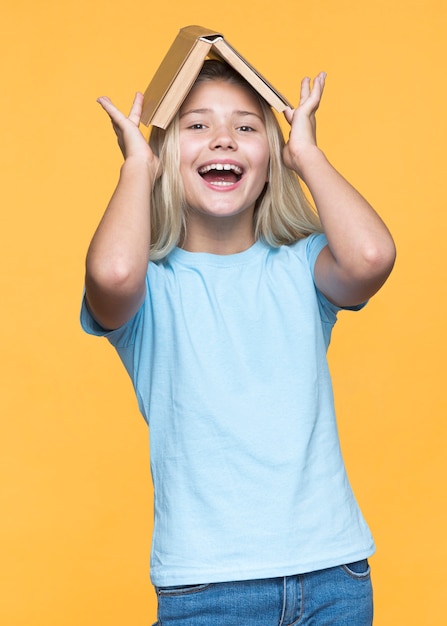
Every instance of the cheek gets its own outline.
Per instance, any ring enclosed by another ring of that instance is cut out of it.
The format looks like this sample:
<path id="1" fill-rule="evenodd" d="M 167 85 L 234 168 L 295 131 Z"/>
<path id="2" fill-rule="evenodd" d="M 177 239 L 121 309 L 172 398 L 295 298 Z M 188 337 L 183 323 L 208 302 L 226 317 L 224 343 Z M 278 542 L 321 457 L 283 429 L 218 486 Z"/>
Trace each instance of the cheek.
<path id="1" fill-rule="evenodd" d="M 259 150 L 256 152 L 259 156 L 257 165 L 260 173 L 261 171 L 264 182 L 269 182 L 270 164 L 270 154 L 268 142 L 259 146 Z"/>
<path id="2" fill-rule="evenodd" d="M 184 180 L 189 176 L 191 176 L 191 172 L 192 172 L 190 164 L 190 160 L 189 162 L 187 155 L 183 152 L 184 153 L 180 153 L 180 157 L 179 172 L 182 179 Z"/>
<path id="3" fill-rule="evenodd" d="M 196 174 L 190 168 L 185 165 L 181 163 L 179 173 L 182 187 L 183 191 L 183 197 L 187 204 L 193 202 L 196 197 L 197 193 L 197 185 Z"/>
<path id="4" fill-rule="evenodd" d="M 179 155 L 181 167 L 184 164 L 191 163 L 195 152 L 193 142 L 180 139 L 179 148 Z"/>
<path id="5" fill-rule="evenodd" d="M 266 165 L 265 170 L 265 181 L 266 183 L 269 182 L 270 176 L 270 158 Z"/>
<path id="6" fill-rule="evenodd" d="M 183 178 L 187 176 L 191 177 L 195 171 L 195 167 L 197 155 L 197 151 L 190 144 L 189 146 L 187 142 L 186 145 L 180 145 L 180 173 Z"/>
<path id="7" fill-rule="evenodd" d="M 268 160 L 263 160 L 259 165 L 259 169 L 262 174 L 262 179 L 265 183 L 269 181 L 270 173 L 270 159 L 266 159 Z"/>

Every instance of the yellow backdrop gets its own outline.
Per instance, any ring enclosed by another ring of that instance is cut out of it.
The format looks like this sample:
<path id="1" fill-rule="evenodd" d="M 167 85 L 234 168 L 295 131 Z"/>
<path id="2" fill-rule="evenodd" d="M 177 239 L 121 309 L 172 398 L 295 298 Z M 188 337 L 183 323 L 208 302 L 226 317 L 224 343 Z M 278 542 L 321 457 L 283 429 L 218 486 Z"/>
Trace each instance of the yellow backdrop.
<path id="1" fill-rule="evenodd" d="M 446 501 L 445 496 L 446 401 L 444 316 L 447 304 L 444 255 L 447 220 L 444 188 L 446 131 L 446 1 L 436 0 L 316 0 L 312 2 L 248 0 L 235 4 L 217 4 L 202 0 L 153 3 L 137 0 L 128 5 L 108 0 L 17 0 L 3 7 L 0 38 L 2 71 L 1 125 L 2 225 L 0 230 L 1 272 L 1 409 L 0 623 L 9 626 L 145 625 L 155 622 L 155 600 L 147 574 L 152 517 L 147 433 L 126 374 L 107 342 L 83 336 L 78 323 L 85 250 L 117 178 L 120 157 L 108 120 L 94 100 L 105 93 L 127 110 L 136 89 L 143 91 L 180 26 L 197 23 L 219 30 L 286 95 L 296 102 L 301 76 L 327 70 L 328 80 L 319 120 L 320 143 L 334 163 L 373 203 L 395 234 L 399 254 L 396 269 L 386 286 L 361 315 L 341 315 L 330 352 L 343 446 L 351 481 L 377 541 L 378 551 L 373 560 L 377 626 L 445 624 Z"/>

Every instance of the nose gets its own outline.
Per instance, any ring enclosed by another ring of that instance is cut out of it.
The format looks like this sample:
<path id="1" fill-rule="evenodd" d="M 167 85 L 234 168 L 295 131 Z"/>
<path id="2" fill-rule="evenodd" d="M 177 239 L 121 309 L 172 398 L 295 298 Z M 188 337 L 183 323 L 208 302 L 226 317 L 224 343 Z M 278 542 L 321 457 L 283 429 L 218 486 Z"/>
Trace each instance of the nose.
<path id="1" fill-rule="evenodd" d="M 214 149 L 235 150 L 237 146 L 235 137 L 230 128 L 227 125 L 223 124 L 216 129 L 211 140 L 211 148 Z"/>

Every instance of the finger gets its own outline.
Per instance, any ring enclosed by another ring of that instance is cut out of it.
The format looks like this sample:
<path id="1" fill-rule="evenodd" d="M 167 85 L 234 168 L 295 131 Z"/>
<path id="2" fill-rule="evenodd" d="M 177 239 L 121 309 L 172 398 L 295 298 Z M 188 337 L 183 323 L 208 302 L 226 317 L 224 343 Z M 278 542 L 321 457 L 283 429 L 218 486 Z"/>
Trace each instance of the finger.
<path id="1" fill-rule="evenodd" d="M 320 82 L 322 91 L 323 91 L 325 85 L 327 74 L 326 72 L 320 72 L 319 77 Z"/>
<path id="2" fill-rule="evenodd" d="M 290 125 L 292 122 L 294 111 L 295 110 L 290 107 L 288 107 L 283 111 L 285 118 Z"/>
<path id="3" fill-rule="evenodd" d="M 324 90 L 326 77 L 326 73 L 324 72 L 320 72 L 314 80 L 312 91 L 318 98 L 320 101 Z"/>
<path id="4" fill-rule="evenodd" d="M 125 118 L 124 114 L 120 111 L 115 106 L 109 98 L 105 96 L 103 96 L 99 98 L 98 97 L 97 101 L 107 113 L 113 122 L 119 123 L 121 121 Z"/>
<path id="5" fill-rule="evenodd" d="M 97 97 L 97 101 L 104 109 L 108 110 L 107 109 L 115 108 L 111 100 L 106 96 L 102 96 L 98 98 Z"/>
<path id="6" fill-rule="evenodd" d="M 310 90 L 310 80 L 309 85 L 310 92 L 308 93 L 306 88 L 304 92 L 308 94 L 304 100 L 303 97 L 300 103 L 303 110 L 307 111 L 309 115 L 313 116 L 319 107 L 324 88 L 326 75 L 324 72 L 322 72 L 316 76 Z"/>
<path id="7" fill-rule="evenodd" d="M 301 83 L 300 98 L 300 104 L 302 104 L 309 97 L 310 93 L 310 78 L 308 77 L 304 77 Z"/>
<path id="8" fill-rule="evenodd" d="M 129 115 L 129 120 L 131 120 L 134 124 L 139 125 L 142 112 L 143 104 L 143 94 L 137 92 L 134 99 Z"/>

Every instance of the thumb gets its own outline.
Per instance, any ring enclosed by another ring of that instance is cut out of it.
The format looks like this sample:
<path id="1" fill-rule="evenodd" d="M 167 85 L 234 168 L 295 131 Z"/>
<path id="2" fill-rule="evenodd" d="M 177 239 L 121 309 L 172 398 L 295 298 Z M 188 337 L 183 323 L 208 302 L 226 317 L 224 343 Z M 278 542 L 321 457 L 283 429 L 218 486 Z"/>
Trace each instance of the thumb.
<path id="1" fill-rule="evenodd" d="M 290 108 L 292 107 L 287 107 L 284 111 L 284 116 L 288 123 L 291 124 L 292 122 L 295 109 Z"/>

